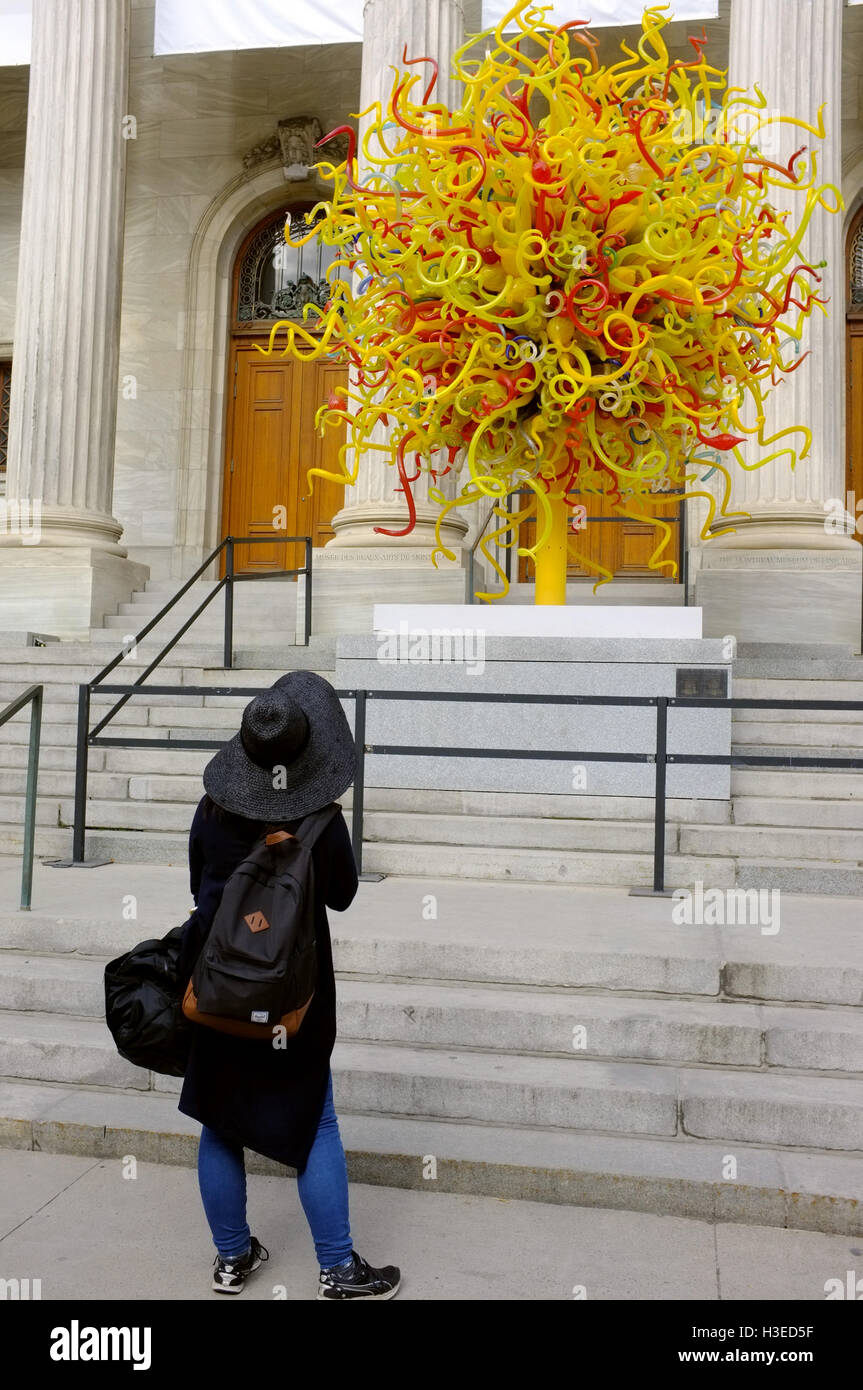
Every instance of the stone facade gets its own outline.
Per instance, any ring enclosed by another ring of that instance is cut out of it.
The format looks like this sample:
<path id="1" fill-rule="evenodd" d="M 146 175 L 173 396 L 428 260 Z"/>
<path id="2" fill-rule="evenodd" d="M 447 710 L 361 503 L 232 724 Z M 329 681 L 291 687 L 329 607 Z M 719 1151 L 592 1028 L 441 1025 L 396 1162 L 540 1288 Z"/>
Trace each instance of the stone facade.
<path id="1" fill-rule="evenodd" d="M 365 44 L 153 57 L 153 6 L 130 0 L 127 75 L 118 61 L 116 76 L 125 109 L 125 204 L 121 302 L 117 343 L 116 441 L 98 506 L 123 529 L 113 542 L 136 566 L 146 565 L 154 578 L 183 577 L 220 538 L 231 273 L 238 247 L 262 218 L 294 198 L 319 196 L 321 188 L 305 169 L 310 123 L 332 129 L 375 93 L 406 35 L 443 60 L 465 30 L 476 29 L 478 5 L 451 0 L 367 5 Z M 820 48 L 794 90 L 795 100 L 827 101 L 827 125 L 838 134 L 830 157 L 846 198 L 845 226 L 863 200 L 863 129 L 860 73 L 863 69 L 863 7 L 844 8 L 839 0 L 792 0 Z M 831 284 L 833 307 L 817 370 L 794 380 L 794 411 L 815 423 L 817 481 L 795 481 L 791 492 L 778 498 L 791 518 L 774 514 L 754 548 L 767 556 L 780 549 L 801 551 L 800 526 L 812 525 L 824 494 L 845 490 L 841 420 L 843 345 L 842 283 Z M 20 258 L 28 99 L 28 69 L 0 68 L 0 354 L 23 362 L 24 315 L 15 323 L 18 278 L 40 274 L 33 256 Z M 368 574 L 368 546 L 411 548 L 411 542 L 387 541 L 372 529 L 394 516 L 388 471 L 369 469 L 337 517 L 337 537 L 321 575 L 334 594 L 350 560 L 334 552 L 355 550 Z M 784 45 L 798 43 L 794 25 L 773 49 L 746 16 L 754 7 L 741 0 L 722 0 L 719 19 L 707 26 L 712 60 L 722 66 L 730 55 L 742 80 L 785 70 Z M 701 555 L 717 552 L 704 595 L 722 612 L 739 610 L 740 594 L 753 591 L 748 574 L 772 568 L 747 562 L 739 572 L 713 541 L 703 551 L 693 526 L 692 573 L 709 570 Z M 859 548 L 847 544 L 844 564 L 825 564 L 825 602 L 844 585 L 838 626 L 844 633 L 852 607 L 851 587 L 858 586 Z M 735 502 L 747 508 L 774 502 L 766 469 Z M 93 450 L 73 464 L 82 471 L 83 497 L 99 495 Z M 671 49 L 686 60 L 688 25 L 670 29 Z M 101 438 L 113 435 L 112 411 L 102 405 Z M 622 31 L 602 30 L 603 51 L 617 47 Z M 843 229 L 838 217 L 828 252 L 835 260 Z M 123 17 L 129 0 L 106 0 L 106 8 Z M 413 542 L 419 556 L 428 546 L 427 527 Z M 26 159 L 51 160 L 49 149 L 27 151 Z M 58 503 L 83 506 L 60 489 Z M 829 377 L 827 400 L 819 379 Z"/>

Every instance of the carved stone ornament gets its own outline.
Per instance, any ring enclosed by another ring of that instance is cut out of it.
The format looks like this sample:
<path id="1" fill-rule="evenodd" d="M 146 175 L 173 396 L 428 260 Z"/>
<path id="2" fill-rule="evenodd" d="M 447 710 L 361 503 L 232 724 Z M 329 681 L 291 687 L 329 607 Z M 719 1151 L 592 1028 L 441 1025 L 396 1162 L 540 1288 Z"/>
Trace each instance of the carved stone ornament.
<path id="1" fill-rule="evenodd" d="M 347 139 L 341 135 L 327 143 L 325 149 L 319 150 L 314 147 L 322 137 L 324 132 L 318 119 L 313 117 L 296 117 L 278 122 L 277 129 L 268 139 L 253 147 L 243 156 L 243 165 L 247 170 L 280 157 L 285 177 L 289 181 L 300 181 L 309 178 L 310 168 L 324 159 L 337 165 L 345 159 L 347 151 Z"/>

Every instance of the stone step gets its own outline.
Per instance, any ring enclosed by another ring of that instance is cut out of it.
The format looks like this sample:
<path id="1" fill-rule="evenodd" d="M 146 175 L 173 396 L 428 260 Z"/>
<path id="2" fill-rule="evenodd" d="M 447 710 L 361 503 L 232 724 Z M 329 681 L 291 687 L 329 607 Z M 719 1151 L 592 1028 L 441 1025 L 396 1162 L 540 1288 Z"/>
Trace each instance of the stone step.
<path id="1" fill-rule="evenodd" d="M 180 712 L 184 711 L 187 720 L 189 710 L 202 708 L 205 703 L 227 705 L 230 697 L 209 696 L 147 693 L 134 695 L 118 714 L 124 716 L 128 722 L 131 718 L 147 723 L 147 708 L 171 707 Z M 69 722 L 76 719 L 79 688 L 77 684 L 55 682 L 45 686 L 43 710 L 43 725 L 59 722 Z M 108 711 L 121 697 L 117 694 L 96 690 L 91 697 L 92 720 Z M 26 682 L 0 682 L 0 704 L 18 697 Z M 131 686 L 133 682 L 126 674 L 122 674 L 117 683 Z M 175 674 L 164 683 L 180 685 Z"/>
<path id="2" fill-rule="evenodd" d="M 699 827 L 699 840 L 682 838 L 692 827 L 680 826 L 680 852 L 666 855 L 665 874 L 668 889 L 689 888 L 698 880 L 712 887 L 781 888 L 788 892 L 863 895 L 863 852 L 843 842 L 844 858 L 836 856 L 834 841 L 841 831 L 824 832 L 816 847 L 808 842 L 818 831 L 754 826 Z M 466 878 L 481 881 L 592 886 L 649 887 L 653 880 L 653 859 L 650 853 L 463 845 L 430 844 L 404 841 L 366 841 L 363 864 L 365 872 L 396 876 L 421 874 L 446 879 Z M 88 811 L 87 856 L 131 864 L 184 864 L 187 853 L 188 831 L 194 799 L 188 803 L 100 802 L 95 816 Z M 40 798 L 37 808 L 37 856 L 66 858 L 71 852 L 72 799 Z M 23 811 L 21 799 L 0 798 L 0 853 L 18 854 L 23 844 Z M 735 839 L 718 841 L 712 831 L 735 832 Z M 127 828 L 112 828 L 110 821 L 122 821 Z M 700 857 L 693 845 L 704 846 Z"/>
<path id="3" fill-rule="evenodd" d="M 519 850 L 570 851 L 606 850 L 612 847 L 619 853 L 652 853 L 654 831 L 651 823 L 515 817 L 438 815 L 415 812 L 408 814 L 371 811 L 364 815 L 364 840 L 370 847 L 377 842 L 396 842 L 426 847 L 447 846 L 475 849 L 509 847 Z M 669 824 L 666 828 L 666 853 L 673 854 L 677 847 L 677 830 Z"/>
<path id="4" fill-rule="evenodd" d="M 803 865 L 797 860 L 742 858 L 736 861 L 736 877 L 738 886 L 763 890 L 776 890 L 791 894 L 827 895 L 863 897 L 863 869 L 856 863 L 843 864 L 837 861 L 824 861 L 812 860 Z"/>
<path id="5" fill-rule="evenodd" d="M 857 656 L 824 657 L 811 659 L 770 657 L 756 659 L 740 656 L 735 662 L 733 670 L 734 680 L 743 679 L 795 681 L 863 681 L 863 658 Z"/>
<path id="6" fill-rule="evenodd" d="M 816 710 L 802 709 L 798 711 L 785 709 L 734 709 L 732 723 L 733 733 L 736 738 L 741 727 L 749 724 L 766 725 L 800 725 L 805 727 L 825 725 L 830 726 L 844 726 L 858 726 L 863 723 L 863 710 Z M 832 698 L 824 695 L 819 698 Z M 735 696 L 739 693 L 735 687 Z"/>
<path id="7" fill-rule="evenodd" d="M 166 775 L 173 777 L 200 776 L 206 764 L 213 755 L 214 750 L 154 749 L 97 748 L 90 750 L 90 757 L 95 753 L 104 758 L 104 769 L 111 772 L 124 771 L 130 775 L 147 774 Z"/>
<path id="8" fill-rule="evenodd" d="M 763 679 L 740 677 L 735 673 L 733 681 L 733 694 L 735 698 L 810 700 L 836 700 L 863 701 L 863 669 L 858 680 L 831 680 L 824 678 L 817 680 L 785 679 Z M 734 713 L 739 716 L 741 710 Z M 811 715 L 817 712 L 806 712 Z"/>
<path id="9" fill-rule="evenodd" d="M 58 772 L 75 770 L 77 755 L 75 747 L 54 745 L 43 742 L 40 748 L 39 767 L 39 785 L 42 786 L 42 773 L 50 771 Z M 28 763 L 28 748 L 26 743 L 7 744 L 0 741 L 0 768 L 12 772 L 27 768 Z M 92 772 L 104 771 L 105 750 L 91 748 L 89 755 L 89 765 Z"/>
<path id="10" fill-rule="evenodd" d="M 578 1055 L 585 1058 L 695 1064 L 751 1069 L 776 1068 L 863 1074 L 863 1015 L 853 1011 L 646 998 L 632 999 L 584 993 L 511 990 L 339 979 L 339 1036 L 348 1039 L 452 1049 Z"/>
<path id="11" fill-rule="evenodd" d="M 0 1015 L 0 1077 L 60 1082 L 79 1085 L 108 1086 L 146 1090 L 150 1089 L 151 1074 L 128 1063 L 117 1053 L 104 1021 L 51 1013 L 15 1012 L 6 1009 Z"/>
<path id="12" fill-rule="evenodd" d="M 366 872 L 389 874 L 409 874 L 433 877 L 532 883 L 563 883 L 583 885 L 648 886 L 653 883 L 653 860 L 650 854 L 558 850 L 422 844 L 403 840 L 396 842 L 371 842 L 364 848 L 363 867 Z M 734 862 L 716 857 L 711 853 L 709 857 L 695 858 L 669 855 L 666 860 L 666 881 L 669 887 L 686 887 L 699 879 L 717 887 L 734 886 Z"/>
<path id="13" fill-rule="evenodd" d="M 423 812 L 452 816 L 484 815 L 508 819 L 545 817 L 553 822 L 605 820 L 653 824 L 653 803 L 651 798 L 548 795 L 509 793 L 480 793 L 435 789 L 422 791 Z M 129 775 L 130 797 L 155 801 L 187 801 L 197 788 L 196 800 L 201 793 L 201 773 L 212 754 L 209 750 L 91 750 L 91 759 L 95 754 L 104 757 L 104 772 Z M 732 820 L 730 802 L 668 799 L 667 822 L 728 823 Z M 366 811 L 385 811 L 411 815 L 416 812 L 418 793 L 413 789 L 365 787 L 364 804 Z M 353 797 L 350 787 L 339 799 L 344 810 L 352 807 Z M 0 747 L 0 767 L 4 766 L 3 751 Z"/>
<path id="14" fill-rule="evenodd" d="M 733 804 L 734 822 L 739 825 L 755 825 L 767 827 L 801 827 L 863 830 L 863 800 L 847 800 L 807 799 L 792 796 L 783 798 L 735 796 Z"/>
<path id="15" fill-rule="evenodd" d="M 796 769 L 759 769 L 733 768 L 731 774 L 732 796 L 759 796 L 781 798 L 793 798 L 838 800 L 843 799 L 850 801 L 863 798 L 863 769 L 846 773 L 840 770 Z"/>
<path id="16" fill-rule="evenodd" d="M 653 1065 L 645 1063 L 596 1061 L 573 1056 L 565 1058 L 450 1051 L 379 1043 L 338 1041 L 333 1058 L 344 1107 L 356 1112 L 673 1138 L 682 1133 L 693 1137 L 783 1147 L 812 1147 L 863 1153 L 863 1080 Z M 148 1089 L 148 1075 L 119 1058 L 103 1022 L 53 1014 L 4 1012 L 0 1017 L 0 1074 L 3 1078 Z M 180 1080 L 155 1075 L 153 1089 L 178 1091 Z"/>
<path id="17" fill-rule="evenodd" d="M 854 768 L 851 763 L 863 761 L 863 748 L 844 746 L 831 746 L 813 743 L 754 743 L 740 742 L 735 739 L 731 748 L 732 755 L 753 760 L 747 765 L 754 768 L 759 766 L 758 759 L 797 759 L 804 758 L 812 760 L 813 766 L 801 769 L 788 768 L 788 772 L 818 773 L 823 772 L 841 772 L 843 767 L 819 768 L 817 764 L 829 760 L 843 761 L 850 774 L 863 775 L 863 767 Z M 764 770 L 771 770 L 769 764 Z"/>
<path id="18" fill-rule="evenodd" d="M 189 662 L 171 652 L 175 660 L 163 663 L 149 676 L 145 687 L 158 684 L 222 686 L 236 685 L 263 688 L 271 686 L 280 671 L 291 669 L 309 669 L 328 661 L 329 652 L 320 648 L 307 651 L 302 647 L 303 658 L 277 666 L 256 666 L 238 663 L 230 670 L 221 665 L 221 651 L 217 663 Z M 29 662 L 15 663 L 4 659 L 2 693 L 7 698 L 14 698 L 7 691 L 7 686 L 14 685 L 18 694 L 25 685 L 42 683 L 48 687 L 46 698 L 68 702 L 73 691 L 76 700 L 78 686 L 93 679 L 106 664 L 104 660 L 92 661 L 88 665 L 51 663 L 40 664 Z M 144 672 L 149 662 L 138 658 L 125 660 L 104 679 L 107 684 L 131 684 Z M 92 699 L 115 700 L 116 696 L 99 696 L 98 687 Z"/>
<path id="19" fill-rule="evenodd" d="M 133 593 L 174 593 L 181 581 L 168 577 L 150 577 L 145 582 L 143 589 L 136 589 Z M 202 577 L 196 581 L 196 585 L 203 591 L 215 587 L 219 581 L 215 578 L 206 578 Z"/>
<path id="20" fill-rule="evenodd" d="M 726 826 L 681 826 L 680 831 L 680 853 L 685 855 L 718 854 L 733 856 L 739 855 L 749 859 L 761 856 L 767 859 L 838 861 L 850 865 L 863 865 L 863 834 L 860 830 L 822 829 L 808 827 L 761 825 L 746 824 Z"/>
<path id="21" fill-rule="evenodd" d="M 460 817 L 374 809 L 377 794 L 371 792 L 365 820 L 364 871 L 398 876 L 422 874 L 445 878 L 631 887 L 653 883 L 652 827 L 649 822 Z M 854 894 L 863 891 L 863 841 L 860 829 L 849 829 L 841 803 L 822 816 L 817 804 L 789 801 L 783 825 L 778 814 L 760 823 L 757 809 L 743 807 L 743 823 L 698 825 L 667 823 L 666 883 L 669 888 L 689 887 L 699 879 L 713 887 L 782 888 L 789 892 Z M 203 789 L 197 776 L 184 779 L 184 800 L 173 785 L 170 799 L 157 800 L 148 789 L 150 778 L 130 776 L 128 798 L 99 796 L 88 801 L 87 857 L 106 857 L 121 863 L 184 863 L 190 819 Z M 37 799 L 37 856 L 68 857 L 74 811 L 72 795 L 50 794 L 50 781 Z M 23 793 L 0 795 L 0 853 L 19 853 L 23 843 Z M 117 793 L 116 774 L 94 772 L 90 791 Z"/>
<path id="22" fill-rule="evenodd" d="M 789 660 L 845 660 L 857 656 L 857 649 L 850 644 L 824 643 L 756 642 L 740 641 L 737 646 L 737 658 L 741 659 L 762 661 Z"/>
<path id="23" fill-rule="evenodd" d="M 267 642 L 266 634 L 256 635 L 252 644 L 243 632 L 236 632 L 235 636 L 233 673 L 248 666 L 280 673 L 290 669 L 305 669 L 311 660 L 315 668 L 334 670 L 335 654 L 324 646 L 330 640 L 324 635 L 314 638 L 308 647 L 301 644 L 293 645 L 281 634 Z M 194 629 L 163 658 L 164 668 L 176 668 L 186 664 L 193 667 L 223 668 L 223 643 L 212 636 L 206 640 L 193 636 Z M 121 641 L 116 630 L 92 630 L 89 648 L 102 669 L 120 651 Z M 160 652 L 170 634 L 157 636 L 155 632 L 138 643 L 136 663 L 141 666 L 149 664 Z"/>
<path id="24" fill-rule="evenodd" d="M 91 771 L 88 782 L 88 791 L 102 799 L 122 801 L 134 793 L 130 791 L 130 779 L 128 775 Z M 69 797 L 73 794 L 75 778 L 74 765 L 71 770 L 53 770 L 47 767 L 40 756 L 38 783 L 39 794 L 44 797 Z M 0 759 L 0 797 L 25 795 L 27 776 L 25 766 L 15 771 L 4 768 Z M 200 779 L 198 779 L 198 796 L 200 796 Z"/>
<path id="25" fill-rule="evenodd" d="M 41 747 L 61 747 L 74 748 L 76 744 L 77 726 L 74 722 L 48 718 L 43 720 Z M 14 745 L 29 744 L 29 722 L 21 720 L 20 716 L 16 716 L 3 726 L 0 738 L 0 748 L 4 743 Z M 146 725 L 124 723 L 122 717 L 127 711 L 120 711 L 118 715 L 118 726 L 122 726 L 122 736 L 137 737 L 146 735 L 150 737 L 158 736 L 155 729 L 148 730 Z"/>
<path id="26" fill-rule="evenodd" d="M 342 1039 L 462 1049 L 591 1057 L 762 1069 L 771 1068 L 863 1074 L 863 1016 L 851 1010 L 769 1007 L 747 1004 L 607 996 L 424 983 L 408 983 L 340 978 L 338 986 L 338 1028 Z M 0 1009 L 102 1018 L 104 1014 L 103 959 L 0 951 Z"/>
<path id="27" fill-rule="evenodd" d="M 268 625 L 263 608 L 256 614 L 250 612 L 241 616 L 235 612 L 235 633 L 242 633 L 248 645 L 267 645 L 268 638 L 285 646 L 296 646 L 296 616 L 294 612 L 273 615 Z M 124 638 L 133 637 L 154 618 L 158 610 L 158 606 L 124 605 L 133 611 L 123 614 L 106 616 L 103 631 L 112 633 L 118 646 L 122 645 Z M 197 644 L 206 645 L 222 640 L 224 630 L 224 619 L 220 610 L 211 614 L 203 613 L 189 631 L 188 637 Z M 191 615 L 196 605 L 190 604 L 167 614 L 151 631 L 161 644 L 168 641 Z"/>
<path id="28" fill-rule="evenodd" d="M 337 1042 L 333 1060 L 339 1076 L 339 1090 L 347 1110 L 374 1113 L 669 1137 L 679 1135 L 736 1142 L 863 1152 L 863 1080 L 773 1075 L 619 1062 L 495 1055 L 481 1052 L 453 1053 L 383 1044 Z"/>
<path id="29" fill-rule="evenodd" d="M 215 692 L 211 695 L 183 694 L 179 691 L 174 694 L 135 694 L 112 717 L 110 724 L 120 726 L 129 724 L 166 726 L 189 725 L 196 719 L 211 726 L 230 727 L 239 723 L 238 714 L 251 700 L 253 695 L 222 695 Z M 77 718 L 77 687 L 57 687 L 50 688 L 43 713 L 43 728 L 47 735 L 53 726 L 68 724 Z M 121 696 L 114 694 L 98 694 L 91 701 L 91 726 L 109 711 Z M 12 699 L 21 689 L 17 687 L 16 692 L 0 690 L 0 702 Z M 266 689 L 266 683 L 248 686 L 255 691 Z M 232 683 L 244 687 L 245 681 L 237 681 Z"/>
<path id="30" fill-rule="evenodd" d="M 36 801 L 36 826 L 41 827 L 60 828 L 60 798 L 47 795 L 38 795 Z M 23 827 L 24 807 L 23 797 L 0 796 L 0 824 L 4 829 L 19 826 Z"/>
<path id="31" fill-rule="evenodd" d="M 859 757 L 863 751 L 863 729 L 857 723 L 832 721 L 826 724 L 804 718 L 789 720 L 788 712 L 782 712 L 784 717 L 776 720 L 734 719 L 732 723 L 732 746 L 744 748 L 748 751 L 758 751 L 750 745 L 781 745 L 796 747 L 803 745 L 818 750 L 851 750 Z"/>
<path id="32" fill-rule="evenodd" d="M 556 826 L 589 825 L 604 821 L 614 824 L 612 834 L 616 837 L 618 822 L 625 823 L 625 833 L 635 827 L 640 834 L 653 826 L 653 802 L 648 798 L 551 796 L 433 790 L 423 792 L 423 807 L 429 812 L 466 821 L 484 812 L 507 823 L 546 818 L 554 836 Z M 201 773 L 212 755 L 212 750 L 90 749 L 89 759 L 88 793 L 100 800 L 128 799 L 155 803 L 176 802 L 188 807 L 202 796 Z M 44 795 L 70 796 L 74 790 L 75 750 L 46 747 L 40 758 L 39 792 Z M 730 803 L 668 800 L 667 819 L 670 826 L 685 821 L 722 824 L 731 822 Z M 366 788 L 364 802 L 366 812 L 398 812 L 400 820 L 416 814 L 417 792 L 404 788 Z M 26 746 L 0 747 L 0 794 L 23 794 L 26 786 Z M 346 811 L 352 807 L 352 789 L 346 790 L 339 802 Z M 500 834 L 519 835 L 518 829 L 507 831 L 504 825 Z"/>
<path id="33" fill-rule="evenodd" d="M 175 803 L 164 803 L 152 804 L 141 800 L 107 801 L 95 799 L 87 800 L 87 825 L 95 830 L 103 829 L 166 832 L 184 832 L 188 835 L 192 810 L 202 794 L 202 789 L 199 785 L 196 793 L 187 804 Z M 70 797 L 59 801 L 59 825 L 71 826 L 74 819 L 74 805 Z M 3 798 L 0 798 L 0 819 L 2 819 Z"/>
<path id="34" fill-rule="evenodd" d="M 424 1155 L 435 1155 L 434 1190 L 623 1210 L 658 1212 L 714 1222 L 725 1221 L 831 1232 L 847 1237 L 863 1235 L 863 1210 L 859 1201 L 859 1159 L 836 1153 L 805 1153 L 748 1145 L 741 1156 L 736 1180 L 728 1180 L 727 1145 L 678 1135 L 674 1140 L 618 1136 L 350 1113 L 344 1106 L 338 1072 L 334 1079 L 340 1126 L 352 1181 L 427 1191 L 430 1184 Z M 101 1159 L 119 1159 L 133 1151 L 140 1160 L 195 1166 L 200 1126 L 177 1110 L 175 1097 L 155 1092 L 96 1090 L 46 1083 L 0 1082 L 0 1145 L 58 1153 L 90 1154 Z M 285 1169 L 249 1152 L 246 1163 L 251 1172 L 284 1174 Z"/>
<path id="35" fill-rule="evenodd" d="M 770 936 L 749 925 L 703 926 L 676 923 L 669 899 L 632 899 L 618 889 L 574 890 L 570 887 L 437 878 L 362 883 L 350 913 L 331 917 L 335 967 L 345 977 L 567 991 L 577 1005 L 578 992 L 589 991 L 749 1003 L 858 1007 L 863 996 L 863 975 L 856 904 L 840 904 L 820 917 L 817 934 L 810 929 L 815 904 L 798 899 L 782 903 L 781 932 Z M 7 951 L 109 958 L 185 920 L 189 907 L 187 868 L 181 859 L 176 869 L 109 865 L 103 868 L 57 870 L 37 867 L 33 912 L 0 908 L 0 940 Z M 137 899 L 139 920 L 127 920 L 124 911 L 128 893 Z"/>

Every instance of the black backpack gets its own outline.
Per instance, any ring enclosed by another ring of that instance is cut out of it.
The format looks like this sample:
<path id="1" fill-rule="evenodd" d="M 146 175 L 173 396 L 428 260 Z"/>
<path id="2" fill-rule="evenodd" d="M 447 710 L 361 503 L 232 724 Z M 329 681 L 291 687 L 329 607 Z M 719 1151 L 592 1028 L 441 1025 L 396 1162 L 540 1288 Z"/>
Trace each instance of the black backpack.
<path id="1" fill-rule="evenodd" d="M 294 836 L 279 829 L 264 835 L 227 881 L 208 936 L 195 965 L 182 1005 L 186 1019 L 235 1036 L 272 1040 L 279 1031 L 288 1036 L 296 1035 L 311 1003 L 317 980 L 317 952 L 315 934 L 315 898 L 312 850 L 317 839 L 341 808 L 333 804 L 305 818 Z"/>
<path id="2" fill-rule="evenodd" d="M 173 929 L 162 939 L 148 939 L 106 966 L 104 975 L 106 1022 L 120 1055 L 133 1064 L 165 1075 L 182 1076 L 185 1072 L 192 1032 L 191 1026 L 182 1014 L 178 969 L 186 924 Z"/>

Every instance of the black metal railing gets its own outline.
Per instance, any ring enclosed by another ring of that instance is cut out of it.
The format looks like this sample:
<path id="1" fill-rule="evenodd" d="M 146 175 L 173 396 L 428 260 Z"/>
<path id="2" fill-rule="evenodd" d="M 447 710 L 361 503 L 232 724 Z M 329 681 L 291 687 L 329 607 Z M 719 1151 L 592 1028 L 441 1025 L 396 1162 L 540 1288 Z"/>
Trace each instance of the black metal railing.
<path id="1" fill-rule="evenodd" d="M 689 606 L 689 561 L 687 531 L 687 510 L 685 500 L 679 503 L 676 514 L 657 518 L 672 526 L 677 526 L 677 549 L 678 583 L 682 589 L 684 606 Z M 466 595 L 468 604 L 476 603 L 475 586 L 476 552 L 494 514 L 494 506 L 492 506 L 468 553 L 466 569 Z M 614 515 L 610 516 L 589 516 L 585 527 L 597 524 L 621 524 L 637 522 L 638 518 Z M 504 548 L 504 569 L 508 585 L 511 581 L 512 546 Z M 685 497 L 683 490 L 675 489 L 666 491 L 657 491 L 655 497 Z M 604 494 L 573 489 L 567 495 L 571 497 L 599 497 Z M 530 489 L 520 489 L 508 495 L 506 501 L 506 511 L 510 510 L 509 498 L 518 495 L 534 495 Z M 651 517 L 643 517 L 644 524 L 651 524 Z"/>
<path id="2" fill-rule="evenodd" d="M 654 765 L 653 893 L 665 893 L 667 767 L 679 765 L 708 765 L 736 767 L 863 769 L 863 758 L 799 757 L 793 755 L 668 753 L 668 709 L 768 709 L 863 712 L 863 701 L 697 697 L 503 694 L 463 692 L 344 689 L 336 692 L 341 699 L 355 702 L 354 736 L 357 748 L 357 769 L 353 787 L 352 842 L 358 869 L 362 873 L 366 758 L 375 755 L 450 758 L 485 758 L 530 761 L 645 763 Z M 618 750 L 503 749 L 413 744 L 367 744 L 366 739 L 368 700 L 535 705 L 648 707 L 657 710 L 652 752 L 626 752 Z M 226 740 L 111 738 L 98 737 L 107 717 L 92 733 L 79 721 L 73 862 L 85 862 L 87 752 L 89 747 L 201 749 L 221 747 Z M 262 692 L 260 687 L 200 687 L 159 685 L 143 690 L 136 687 L 106 686 L 102 690 L 126 695 L 152 694 L 254 697 Z"/>
<path id="3" fill-rule="evenodd" d="M 0 712 L 0 727 L 26 706 L 30 705 L 30 731 L 25 799 L 24 833 L 20 906 L 21 910 L 30 910 L 31 904 L 35 836 L 38 774 L 44 686 L 40 684 L 30 687 Z"/>
<path id="4" fill-rule="evenodd" d="M 305 564 L 293 569 L 239 575 L 235 571 L 235 546 L 262 543 L 273 544 L 273 536 L 228 537 L 219 544 L 164 606 L 90 682 L 79 685 L 77 716 L 77 753 L 74 803 L 73 864 L 85 863 L 84 832 L 88 766 L 86 750 L 119 710 L 136 694 L 156 693 L 157 688 L 144 685 L 150 675 L 221 592 L 225 593 L 223 651 L 223 664 L 226 669 L 233 669 L 233 588 L 237 582 L 283 580 L 305 575 L 304 614 L 304 645 L 309 646 L 312 618 L 312 538 L 307 536 L 276 537 L 279 544 L 302 544 L 305 548 Z M 201 576 L 225 551 L 225 573 L 174 635 L 162 648 L 131 686 L 105 685 L 104 680 L 168 614 Z M 120 693 L 121 696 L 91 731 L 90 720 L 92 694 L 96 691 L 100 693 Z M 151 741 L 143 745 L 163 746 L 163 741 Z M 174 687 L 158 687 L 172 693 Z"/>

